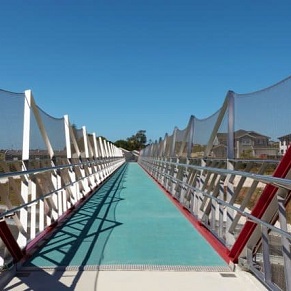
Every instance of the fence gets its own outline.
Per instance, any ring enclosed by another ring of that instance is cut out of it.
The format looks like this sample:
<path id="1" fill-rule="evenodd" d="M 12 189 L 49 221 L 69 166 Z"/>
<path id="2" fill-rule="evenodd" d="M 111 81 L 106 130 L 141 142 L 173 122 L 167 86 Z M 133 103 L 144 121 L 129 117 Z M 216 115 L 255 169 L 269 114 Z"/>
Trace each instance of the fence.
<path id="1" fill-rule="evenodd" d="M 263 90 L 247 94 L 239 94 L 229 91 L 221 108 L 209 118 L 201 119 L 191 116 L 188 124 L 184 130 L 174 129 L 172 135 L 167 135 L 141 151 L 139 159 L 140 165 L 199 222 L 219 241 L 230 261 L 239 264 L 252 272 L 271 290 L 291 290 L 291 257 L 290 253 L 291 229 L 291 179 L 291 150 L 289 146 L 291 139 L 290 117 L 291 76 L 281 82 Z"/>
<path id="2" fill-rule="evenodd" d="M 77 129 L 75 125 L 70 124 L 68 115 L 61 118 L 51 117 L 37 106 L 30 90 L 23 93 L 14 93 L 0 90 L 0 99 L 2 106 L 0 129 L 0 196 L 1 202 L 0 225 L 0 265 L 2 270 L 12 266 L 22 258 L 26 252 L 35 246 L 39 240 L 91 193 L 125 161 L 121 150 L 106 140 L 93 134 L 87 133 L 86 128 Z"/>

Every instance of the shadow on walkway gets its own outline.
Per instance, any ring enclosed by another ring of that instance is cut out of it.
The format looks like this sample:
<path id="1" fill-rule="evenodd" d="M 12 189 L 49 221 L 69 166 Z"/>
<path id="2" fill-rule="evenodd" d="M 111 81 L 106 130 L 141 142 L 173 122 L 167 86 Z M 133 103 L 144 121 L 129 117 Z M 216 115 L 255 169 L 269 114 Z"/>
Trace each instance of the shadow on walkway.
<path id="1" fill-rule="evenodd" d="M 24 284 L 29 287 L 24 290 L 54 290 L 74 290 L 83 271 L 93 266 L 99 266 L 102 260 L 104 250 L 111 233 L 114 228 L 120 226 L 121 222 L 116 221 L 115 212 L 116 207 L 123 199 L 120 198 L 120 192 L 123 188 L 123 183 L 126 178 L 128 164 L 124 164 L 79 208 L 55 229 L 53 233 L 32 256 L 28 261 L 26 261 L 18 271 L 16 275 L 21 281 L 2 289 L 6 291 L 15 289 L 19 285 Z M 66 270 L 75 271 L 71 283 L 69 287 L 62 283 L 60 280 L 65 274 Z M 37 274 L 38 279 L 32 281 L 30 277 Z M 96 283 L 97 285 L 98 272 L 96 272 Z M 49 282 L 49 285 L 45 286 L 45 282 Z"/>

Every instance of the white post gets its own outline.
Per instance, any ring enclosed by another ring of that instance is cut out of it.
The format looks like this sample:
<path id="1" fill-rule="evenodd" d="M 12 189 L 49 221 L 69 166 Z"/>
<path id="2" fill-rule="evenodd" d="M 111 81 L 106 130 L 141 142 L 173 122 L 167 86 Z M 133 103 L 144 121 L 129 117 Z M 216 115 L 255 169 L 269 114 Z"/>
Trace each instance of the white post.
<path id="1" fill-rule="evenodd" d="M 29 156 L 30 136 L 30 131 L 31 107 L 31 101 L 32 97 L 31 90 L 26 90 L 28 91 L 25 91 L 24 113 L 23 133 L 23 137 L 22 156 L 22 160 L 24 161 L 29 160 Z"/>
<path id="2" fill-rule="evenodd" d="M 34 205 L 31 205 L 31 211 L 30 228 L 30 239 L 34 239 L 36 235 L 36 204 L 32 204 Z M 33 182 L 31 182 L 31 200 L 35 200 L 36 198 L 36 184 Z"/>
<path id="3" fill-rule="evenodd" d="M 97 144 L 96 135 L 97 134 L 93 133 L 93 137 L 94 149 L 94 154 L 95 158 L 98 158 L 99 157 L 98 152 Z"/>
<path id="4" fill-rule="evenodd" d="M 30 135 L 30 129 L 31 109 L 31 105 L 32 95 L 31 90 L 26 90 L 25 93 L 24 112 L 23 131 L 23 135 L 22 158 L 22 171 L 28 170 L 27 169 L 25 162 L 29 160 Z M 21 184 L 21 196 L 24 203 L 28 203 L 29 185 L 29 180 L 27 176 L 25 176 L 26 182 L 22 181 Z M 26 208 L 21 208 L 20 213 L 20 219 L 24 232 L 27 233 L 28 219 L 28 214 Z M 20 231 L 17 241 L 20 247 L 21 248 L 26 246 L 27 242 L 27 237 Z"/>
<path id="5" fill-rule="evenodd" d="M 93 135 L 93 142 L 94 150 L 93 149 L 94 156 L 94 160 L 95 164 L 94 169 L 95 167 L 95 173 L 96 173 L 95 175 L 98 186 L 99 185 L 101 181 L 101 177 L 100 176 L 98 160 L 97 160 L 99 155 L 98 154 L 97 142 L 96 138 L 96 134 L 94 132 Z"/>
<path id="6" fill-rule="evenodd" d="M 85 156 L 88 160 L 89 156 L 88 143 L 87 134 L 86 127 L 84 126 L 82 128 L 83 132 L 84 146 L 85 152 Z"/>
<path id="7" fill-rule="evenodd" d="M 66 144 L 67 158 L 70 159 L 71 159 L 72 155 L 71 148 L 70 131 L 70 125 L 68 115 L 66 115 L 65 114 L 64 119 L 65 134 Z"/>

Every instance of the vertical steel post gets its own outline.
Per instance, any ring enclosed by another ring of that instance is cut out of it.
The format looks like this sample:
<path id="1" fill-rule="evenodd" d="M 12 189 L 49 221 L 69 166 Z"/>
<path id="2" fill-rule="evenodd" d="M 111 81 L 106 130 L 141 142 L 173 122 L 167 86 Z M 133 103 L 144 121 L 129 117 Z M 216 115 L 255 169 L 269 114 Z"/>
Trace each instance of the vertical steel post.
<path id="1" fill-rule="evenodd" d="M 70 125 L 68 115 L 65 115 L 64 118 L 65 137 L 66 143 L 67 159 L 71 160 L 70 159 L 72 158 L 71 147 L 70 130 Z"/>
<path id="2" fill-rule="evenodd" d="M 282 249 L 284 263 L 285 279 L 286 286 L 286 290 L 291 290 L 291 276 L 285 275 L 291 273 L 291 255 L 290 257 L 291 249 L 290 242 L 286 237 L 282 236 L 281 235 Z M 285 201 L 286 200 L 282 197 L 278 196 L 277 198 L 278 202 L 279 214 L 279 219 L 280 225 L 282 230 L 288 232 L 287 221 L 286 217 L 287 217 L 286 209 L 284 205 Z"/>
<path id="3" fill-rule="evenodd" d="M 228 133 L 227 152 L 227 159 L 229 160 L 234 159 L 234 93 L 231 91 L 229 91 L 227 96 L 228 100 Z"/>
<path id="4" fill-rule="evenodd" d="M 227 169 L 229 170 L 233 170 L 233 165 L 232 161 L 234 158 L 234 123 L 235 119 L 234 112 L 235 107 L 234 100 L 234 93 L 230 90 L 227 95 L 228 107 L 228 128 L 227 151 Z M 225 185 L 227 190 L 227 201 L 231 201 L 232 200 L 232 196 L 234 192 L 234 187 L 233 182 L 229 182 L 229 175 L 225 181 Z M 227 209 L 227 214 L 226 229 L 228 230 L 232 224 L 234 212 L 233 209 Z M 226 235 L 226 244 L 229 246 L 233 245 L 234 241 L 234 238 L 232 234 L 230 234 L 227 230 Z"/>
<path id="5" fill-rule="evenodd" d="M 190 121 L 190 125 L 188 137 L 187 152 L 187 158 L 191 158 L 193 142 L 195 126 L 195 117 L 193 116 L 191 116 Z"/>

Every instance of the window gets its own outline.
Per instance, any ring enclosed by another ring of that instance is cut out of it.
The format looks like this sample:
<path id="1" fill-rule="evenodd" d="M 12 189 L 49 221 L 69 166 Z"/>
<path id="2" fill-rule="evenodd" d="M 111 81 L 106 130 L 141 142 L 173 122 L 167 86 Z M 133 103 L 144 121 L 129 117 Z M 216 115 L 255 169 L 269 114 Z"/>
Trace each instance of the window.
<path id="1" fill-rule="evenodd" d="M 241 144 L 244 145 L 251 145 L 251 139 L 249 138 L 242 138 L 241 140 Z"/>
<path id="2" fill-rule="evenodd" d="M 256 144 L 261 145 L 266 145 L 267 143 L 266 144 L 266 139 L 261 139 L 263 138 L 259 139 L 256 139 Z"/>

